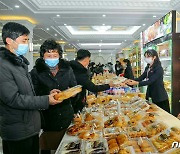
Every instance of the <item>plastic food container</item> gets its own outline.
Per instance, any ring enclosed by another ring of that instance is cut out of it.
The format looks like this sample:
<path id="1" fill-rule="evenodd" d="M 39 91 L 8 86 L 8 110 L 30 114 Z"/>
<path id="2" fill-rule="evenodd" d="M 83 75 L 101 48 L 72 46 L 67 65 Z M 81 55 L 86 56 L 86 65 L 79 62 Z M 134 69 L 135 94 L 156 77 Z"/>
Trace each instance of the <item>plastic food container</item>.
<path id="1" fill-rule="evenodd" d="M 109 151 L 108 150 L 107 140 L 106 140 L 102 138 L 103 139 L 101 139 L 94 141 L 86 141 L 84 144 L 84 149 L 86 150 L 84 150 L 86 154 L 99 154 L 97 153 L 105 154 Z"/>
<path id="2" fill-rule="evenodd" d="M 167 128 L 169 129 L 167 129 L 159 134 L 155 136 L 152 139 L 151 137 L 151 141 L 156 148 L 160 153 L 163 153 L 169 150 L 170 149 L 171 149 L 173 141 L 174 142 L 180 142 L 180 138 L 179 136 L 174 134 L 175 133 L 172 133 L 171 129 Z"/>
<path id="3" fill-rule="evenodd" d="M 120 128 L 117 127 L 114 127 L 110 128 L 104 128 L 103 131 L 103 136 L 107 138 L 110 137 L 112 137 L 118 135 L 121 131 L 120 132 Z"/>
<path id="4" fill-rule="evenodd" d="M 61 146 L 60 151 L 56 154 L 73 154 L 74 153 L 79 154 L 83 154 L 82 148 L 83 150 L 83 145 L 81 140 L 77 140 L 75 141 L 64 141 Z"/>

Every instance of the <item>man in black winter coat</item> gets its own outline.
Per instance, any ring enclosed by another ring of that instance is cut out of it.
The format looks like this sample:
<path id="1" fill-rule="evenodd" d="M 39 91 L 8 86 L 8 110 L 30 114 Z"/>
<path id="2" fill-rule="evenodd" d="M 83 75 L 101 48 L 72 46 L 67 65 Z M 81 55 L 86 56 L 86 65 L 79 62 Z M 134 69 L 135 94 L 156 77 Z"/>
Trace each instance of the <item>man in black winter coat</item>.
<path id="1" fill-rule="evenodd" d="M 39 154 L 39 142 L 40 120 L 40 116 L 39 109 L 46 109 L 49 107 L 49 103 L 53 105 L 59 103 L 58 101 L 54 100 L 54 96 L 56 93 L 51 94 L 47 93 L 46 96 L 36 96 L 34 91 L 32 82 L 30 77 L 28 73 L 28 66 L 29 62 L 27 60 L 23 55 L 28 51 L 28 40 L 29 30 L 24 26 L 20 24 L 12 22 L 8 22 L 10 23 L 5 24 L 2 30 L 2 37 L 5 47 L 0 48 L 0 133 L 2 138 L 3 150 L 4 154 Z"/>
<path id="2" fill-rule="evenodd" d="M 79 85 L 82 85 L 82 92 L 80 94 L 79 99 L 74 107 L 75 112 L 81 111 L 82 109 L 86 104 L 86 90 L 96 93 L 102 91 L 108 90 L 109 88 L 114 86 L 115 85 L 111 83 L 109 84 L 99 85 L 95 85 L 90 79 L 88 74 L 88 70 L 87 67 L 88 67 L 91 55 L 91 53 L 87 50 L 81 49 L 77 51 L 77 56 L 76 60 L 71 61 L 70 63 L 77 81 L 78 86 Z"/>

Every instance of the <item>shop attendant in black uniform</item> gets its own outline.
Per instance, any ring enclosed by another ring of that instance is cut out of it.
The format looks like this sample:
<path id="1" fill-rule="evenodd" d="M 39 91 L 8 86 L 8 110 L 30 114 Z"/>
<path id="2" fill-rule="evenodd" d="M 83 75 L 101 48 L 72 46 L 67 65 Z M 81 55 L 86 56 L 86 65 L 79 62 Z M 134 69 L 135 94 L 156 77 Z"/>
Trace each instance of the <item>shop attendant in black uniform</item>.
<path id="1" fill-rule="evenodd" d="M 139 87 L 142 86 L 147 86 L 146 98 L 148 101 L 150 97 L 154 103 L 160 107 L 168 112 L 170 112 L 168 97 L 167 93 L 164 87 L 163 78 L 163 76 L 164 72 L 160 61 L 157 53 L 155 50 L 151 49 L 152 50 L 147 50 L 144 55 L 145 57 L 145 61 L 148 63 L 143 74 L 138 78 L 134 80 L 128 80 L 127 83 L 129 85 L 138 85 Z"/>

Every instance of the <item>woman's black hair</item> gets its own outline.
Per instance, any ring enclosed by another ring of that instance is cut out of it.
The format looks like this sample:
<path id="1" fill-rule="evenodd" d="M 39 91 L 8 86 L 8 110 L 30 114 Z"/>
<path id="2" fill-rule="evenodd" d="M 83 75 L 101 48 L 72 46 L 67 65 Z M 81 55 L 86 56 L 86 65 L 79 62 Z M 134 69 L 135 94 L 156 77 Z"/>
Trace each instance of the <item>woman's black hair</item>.
<path id="1" fill-rule="evenodd" d="M 2 38 L 3 42 L 6 46 L 6 43 L 7 45 L 6 38 L 12 38 L 10 39 L 15 40 L 20 36 L 25 35 L 29 35 L 30 33 L 30 32 L 25 26 L 15 22 L 10 22 L 6 23 L 3 27 L 2 32 Z"/>
<path id="2" fill-rule="evenodd" d="M 45 52 L 48 52 L 50 50 L 57 50 L 58 54 L 59 52 L 60 57 L 62 57 L 62 51 L 63 53 L 61 46 L 58 44 L 60 43 L 58 43 L 53 39 L 47 39 L 49 40 L 45 40 L 43 43 L 40 48 L 40 57 L 44 57 Z"/>
<path id="3" fill-rule="evenodd" d="M 155 57 L 156 55 L 156 57 L 152 66 L 150 67 L 154 67 L 160 64 L 161 66 L 161 64 L 157 51 L 153 49 L 148 49 L 144 54 L 145 57 L 147 55 L 149 57 Z"/>
<path id="4" fill-rule="evenodd" d="M 123 62 L 127 63 L 127 66 L 131 66 L 131 64 L 129 60 L 128 59 L 124 59 Z"/>

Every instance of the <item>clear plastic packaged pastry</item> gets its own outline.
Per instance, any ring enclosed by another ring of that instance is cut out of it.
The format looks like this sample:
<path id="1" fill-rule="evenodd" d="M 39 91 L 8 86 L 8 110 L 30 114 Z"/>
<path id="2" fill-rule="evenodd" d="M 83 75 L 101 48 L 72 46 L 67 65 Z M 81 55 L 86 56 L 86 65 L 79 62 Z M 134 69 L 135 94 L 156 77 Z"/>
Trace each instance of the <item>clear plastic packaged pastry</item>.
<path id="1" fill-rule="evenodd" d="M 156 122 L 150 125 L 146 128 L 147 136 L 148 137 L 150 138 L 160 133 L 166 129 L 167 129 L 167 125 L 162 122 Z"/>
<path id="2" fill-rule="evenodd" d="M 59 154 L 83 154 L 83 150 L 82 152 L 83 147 L 82 142 L 79 140 L 75 140 L 77 141 L 64 141 L 61 146 L 61 151 L 60 149 Z"/>
<path id="3" fill-rule="evenodd" d="M 177 135 L 176 134 L 172 133 L 171 129 L 167 129 L 158 135 L 154 136 L 151 140 L 153 144 L 160 153 L 163 153 L 170 149 L 171 149 L 173 141 L 174 142 L 180 142 L 180 137 Z"/>
<path id="4" fill-rule="evenodd" d="M 81 131 L 83 132 L 79 133 L 78 138 L 79 136 L 79 139 L 92 141 L 96 140 L 101 137 L 102 137 L 102 132 L 100 131 L 90 130 L 88 131 Z"/>
<path id="5" fill-rule="evenodd" d="M 85 144 L 85 153 L 88 154 L 107 154 L 108 149 L 107 140 L 106 140 L 102 138 L 94 141 L 86 141 Z"/>
<path id="6" fill-rule="evenodd" d="M 104 122 L 104 128 L 118 127 L 120 127 L 118 128 L 122 127 L 123 123 L 122 119 L 119 118 L 119 116 L 115 116 L 115 117 L 110 118 Z"/>
<path id="7" fill-rule="evenodd" d="M 73 96 L 74 96 L 82 91 L 82 86 L 80 85 L 76 85 L 78 86 L 73 87 L 59 93 L 54 96 L 55 99 L 61 101 L 69 98 Z"/>
<path id="8" fill-rule="evenodd" d="M 121 132 L 120 128 L 116 127 L 111 127 L 113 128 L 105 128 L 103 129 L 103 133 L 104 137 L 113 137 L 117 135 Z"/>
<path id="9" fill-rule="evenodd" d="M 131 140 L 127 142 L 126 143 L 127 146 L 131 146 L 135 149 L 134 150 L 137 154 L 152 153 L 157 153 L 157 151 L 153 145 L 148 138 L 144 137 L 140 138 L 142 137 L 138 138 L 136 138 Z"/>
<path id="10" fill-rule="evenodd" d="M 131 137 L 132 138 L 145 137 L 147 136 L 146 131 L 139 125 L 137 126 L 127 128 L 127 132 L 130 138 Z"/>
<path id="11" fill-rule="evenodd" d="M 67 130 L 67 134 L 71 136 L 73 136 L 77 135 L 81 132 L 86 130 L 90 130 L 90 128 L 89 124 L 85 123 L 80 123 L 82 124 L 77 124 L 70 126 Z"/>

